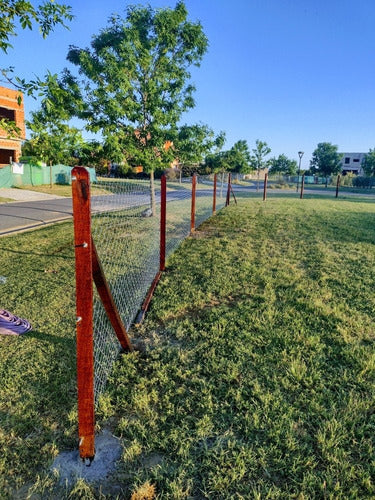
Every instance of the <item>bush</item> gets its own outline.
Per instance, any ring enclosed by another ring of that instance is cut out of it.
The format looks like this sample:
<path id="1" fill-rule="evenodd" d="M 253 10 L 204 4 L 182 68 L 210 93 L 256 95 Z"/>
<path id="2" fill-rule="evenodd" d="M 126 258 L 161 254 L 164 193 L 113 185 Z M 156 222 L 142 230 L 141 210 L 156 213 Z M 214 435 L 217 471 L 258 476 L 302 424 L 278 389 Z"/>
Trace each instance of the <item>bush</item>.
<path id="1" fill-rule="evenodd" d="M 375 177 L 359 176 L 357 176 L 353 178 L 353 185 L 354 187 L 367 188 L 372 188 L 375 184 Z"/>

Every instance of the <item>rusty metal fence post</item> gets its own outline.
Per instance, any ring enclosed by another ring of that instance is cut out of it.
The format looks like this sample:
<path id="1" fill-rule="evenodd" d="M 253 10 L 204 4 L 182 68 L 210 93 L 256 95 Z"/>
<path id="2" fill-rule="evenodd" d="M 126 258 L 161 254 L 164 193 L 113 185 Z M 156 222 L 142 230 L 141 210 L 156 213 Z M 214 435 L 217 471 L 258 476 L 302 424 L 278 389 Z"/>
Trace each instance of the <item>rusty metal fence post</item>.
<path id="1" fill-rule="evenodd" d="M 164 173 L 161 178 L 161 202 L 160 225 L 160 266 L 159 271 L 165 271 L 166 249 L 166 201 L 167 203 L 166 196 L 166 176 Z"/>
<path id="2" fill-rule="evenodd" d="M 337 177 L 336 192 L 336 196 L 334 197 L 338 198 L 340 183 L 341 177 L 339 173 Z"/>
<path id="3" fill-rule="evenodd" d="M 305 178 L 305 174 L 303 174 L 301 184 L 300 200 L 301 199 L 303 199 L 304 190 Z"/>
<path id="4" fill-rule="evenodd" d="M 91 216 L 89 176 L 88 171 L 82 167 L 75 167 L 72 172 L 73 213 L 76 268 L 76 316 L 77 354 L 78 419 L 79 447 L 80 458 L 92 461 L 95 455 L 94 440 L 95 415 L 94 410 L 94 354 L 93 331 L 93 298 L 92 263 Z"/>
<path id="5" fill-rule="evenodd" d="M 195 217 L 196 197 L 196 174 L 194 174 L 192 178 L 192 189 L 191 208 L 191 215 L 190 230 L 190 234 L 194 233 L 195 229 Z"/>
<path id="6" fill-rule="evenodd" d="M 266 201 L 267 197 L 267 187 L 268 173 L 265 173 L 264 182 L 263 197 L 263 201 Z"/>
<path id="7" fill-rule="evenodd" d="M 213 207 L 212 212 L 214 216 L 216 212 L 216 203 L 217 185 L 217 175 L 215 172 L 214 177 L 213 194 Z"/>
<path id="8" fill-rule="evenodd" d="M 228 184 L 227 191 L 226 202 L 225 206 L 228 206 L 230 204 L 230 200 L 231 184 L 231 175 L 229 172 L 228 177 Z"/>

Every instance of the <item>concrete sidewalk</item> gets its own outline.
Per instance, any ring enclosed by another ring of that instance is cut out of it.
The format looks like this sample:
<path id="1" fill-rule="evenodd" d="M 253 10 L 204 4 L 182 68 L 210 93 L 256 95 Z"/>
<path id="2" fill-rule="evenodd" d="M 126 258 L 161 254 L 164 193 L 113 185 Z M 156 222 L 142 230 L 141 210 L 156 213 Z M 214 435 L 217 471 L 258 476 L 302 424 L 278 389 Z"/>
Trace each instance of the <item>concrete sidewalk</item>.
<path id="1" fill-rule="evenodd" d="M 45 193 L 36 192 L 28 190 L 13 188 L 0 188 L 0 198 L 7 198 L 16 201 L 24 202 L 25 201 L 38 201 L 64 198 L 63 196 L 53 195 Z"/>
<path id="2" fill-rule="evenodd" d="M 0 237 L 14 233 L 47 225 L 65 220 L 71 219 L 72 215 L 72 199 L 64 197 L 55 197 L 48 195 L 50 197 L 29 201 L 25 201 L 25 197 L 22 201 L 16 201 L 0 204 Z M 43 193 L 32 193 L 39 195 Z"/>

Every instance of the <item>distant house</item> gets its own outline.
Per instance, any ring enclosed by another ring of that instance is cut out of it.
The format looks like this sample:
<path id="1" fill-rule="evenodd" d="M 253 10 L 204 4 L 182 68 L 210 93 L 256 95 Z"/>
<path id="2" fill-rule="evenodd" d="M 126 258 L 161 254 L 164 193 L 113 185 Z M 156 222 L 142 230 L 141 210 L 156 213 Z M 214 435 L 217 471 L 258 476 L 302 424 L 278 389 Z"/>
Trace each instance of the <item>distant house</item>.
<path id="1" fill-rule="evenodd" d="M 0 168 L 3 166 L 8 165 L 13 161 L 18 162 L 21 155 L 21 145 L 22 141 L 25 137 L 24 108 L 23 103 L 23 97 L 20 92 L 4 87 L 0 87 L 0 119 L 4 119 L 15 122 L 16 126 L 21 130 L 21 136 L 16 138 L 10 138 L 5 130 L 0 130 Z"/>
<path id="2" fill-rule="evenodd" d="M 363 169 L 362 167 L 362 163 L 367 153 L 342 153 L 342 171 L 343 175 L 350 173 L 357 175 L 364 175 Z"/>

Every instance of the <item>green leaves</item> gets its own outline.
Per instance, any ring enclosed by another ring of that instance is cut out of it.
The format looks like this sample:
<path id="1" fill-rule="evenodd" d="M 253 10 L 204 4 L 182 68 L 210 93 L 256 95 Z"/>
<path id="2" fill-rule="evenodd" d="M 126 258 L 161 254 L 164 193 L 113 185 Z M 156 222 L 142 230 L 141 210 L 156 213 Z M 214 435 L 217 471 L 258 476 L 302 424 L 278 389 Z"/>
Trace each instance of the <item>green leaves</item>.
<path id="1" fill-rule="evenodd" d="M 58 3 L 53 0 L 49 0 L 42 3 L 35 7 L 30 1 L 20 0 L 0 0 L 0 51 L 7 52 L 8 49 L 12 47 L 9 38 L 17 35 L 16 28 L 18 22 L 22 29 L 33 29 L 34 24 L 38 25 L 40 32 L 44 39 L 59 24 L 67 28 L 66 22 L 73 19 L 70 6 Z"/>
<path id="2" fill-rule="evenodd" d="M 274 174 L 275 173 L 281 173 L 285 175 L 295 175 L 297 171 L 297 161 L 288 159 L 285 154 L 280 154 L 277 158 L 275 157 L 270 160 L 270 173 Z"/>
<path id="3" fill-rule="evenodd" d="M 251 161 L 251 157 L 246 140 L 239 140 L 234 144 L 230 150 L 215 153 L 207 156 L 205 161 L 206 165 L 211 171 L 216 172 L 226 170 L 228 170 L 236 172 L 247 173 L 252 170 Z M 225 139 L 225 135 L 222 131 L 215 140 L 216 144 L 220 149 L 224 143 Z"/>
<path id="4" fill-rule="evenodd" d="M 366 174 L 366 175 L 370 175 L 374 176 L 375 174 L 375 148 L 373 149 L 370 148 L 363 161 L 362 164 L 363 169 Z"/>
<path id="5" fill-rule="evenodd" d="M 253 153 L 251 160 L 252 166 L 258 170 L 258 171 L 263 168 L 267 167 L 268 163 L 268 162 L 265 161 L 265 157 L 271 152 L 271 149 L 266 142 L 265 142 L 258 139 L 256 141 L 256 147 L 252 149 L 252 153 Z"/>
<path id="6" fill-rule="evenodd" d="M 342 156 L 337 152 L 338 148 L 337 146 L 327 142 L 319 143 L 313 153 L 312 158 L 310 162 L 311 169 L 315 170 L 315 172 L 319 173 L 326 177 L 330 175 L 338 173 L 341 169 L 341 160 Z"/>
<path id="7" fill-rule="evenodd" d="M 100 131 L 115 157 L 133 163 L 143 165 L 146 170 L 153 170 L 156 164 L 167 164 L 170 159 L 163 146 L 176 128 L 182 113 L 194 106 L 193 93 L 195 89 L 189 82 L 191 65 L 198 65 L 207 47 L 207 39 L 199 23 L 192 23 L 187 20 L 187 11 L 183 2 L 178 2 L 175 9 L 165 8 L 156 10 L 150 7 L 128 6 L 125 17 L 112 16 L 108 26 L 93 38 L 90 48 L 82 49 L 71 47 L 67 58 L 79 71 L 80 79 L 66 70 L 64 84 L 70 81 L 66 88 L 74 84 L 79 90 L 82 107 L 76 110 L 76 115 L 89 121 L 86 127 L 92 131 Z"/>

